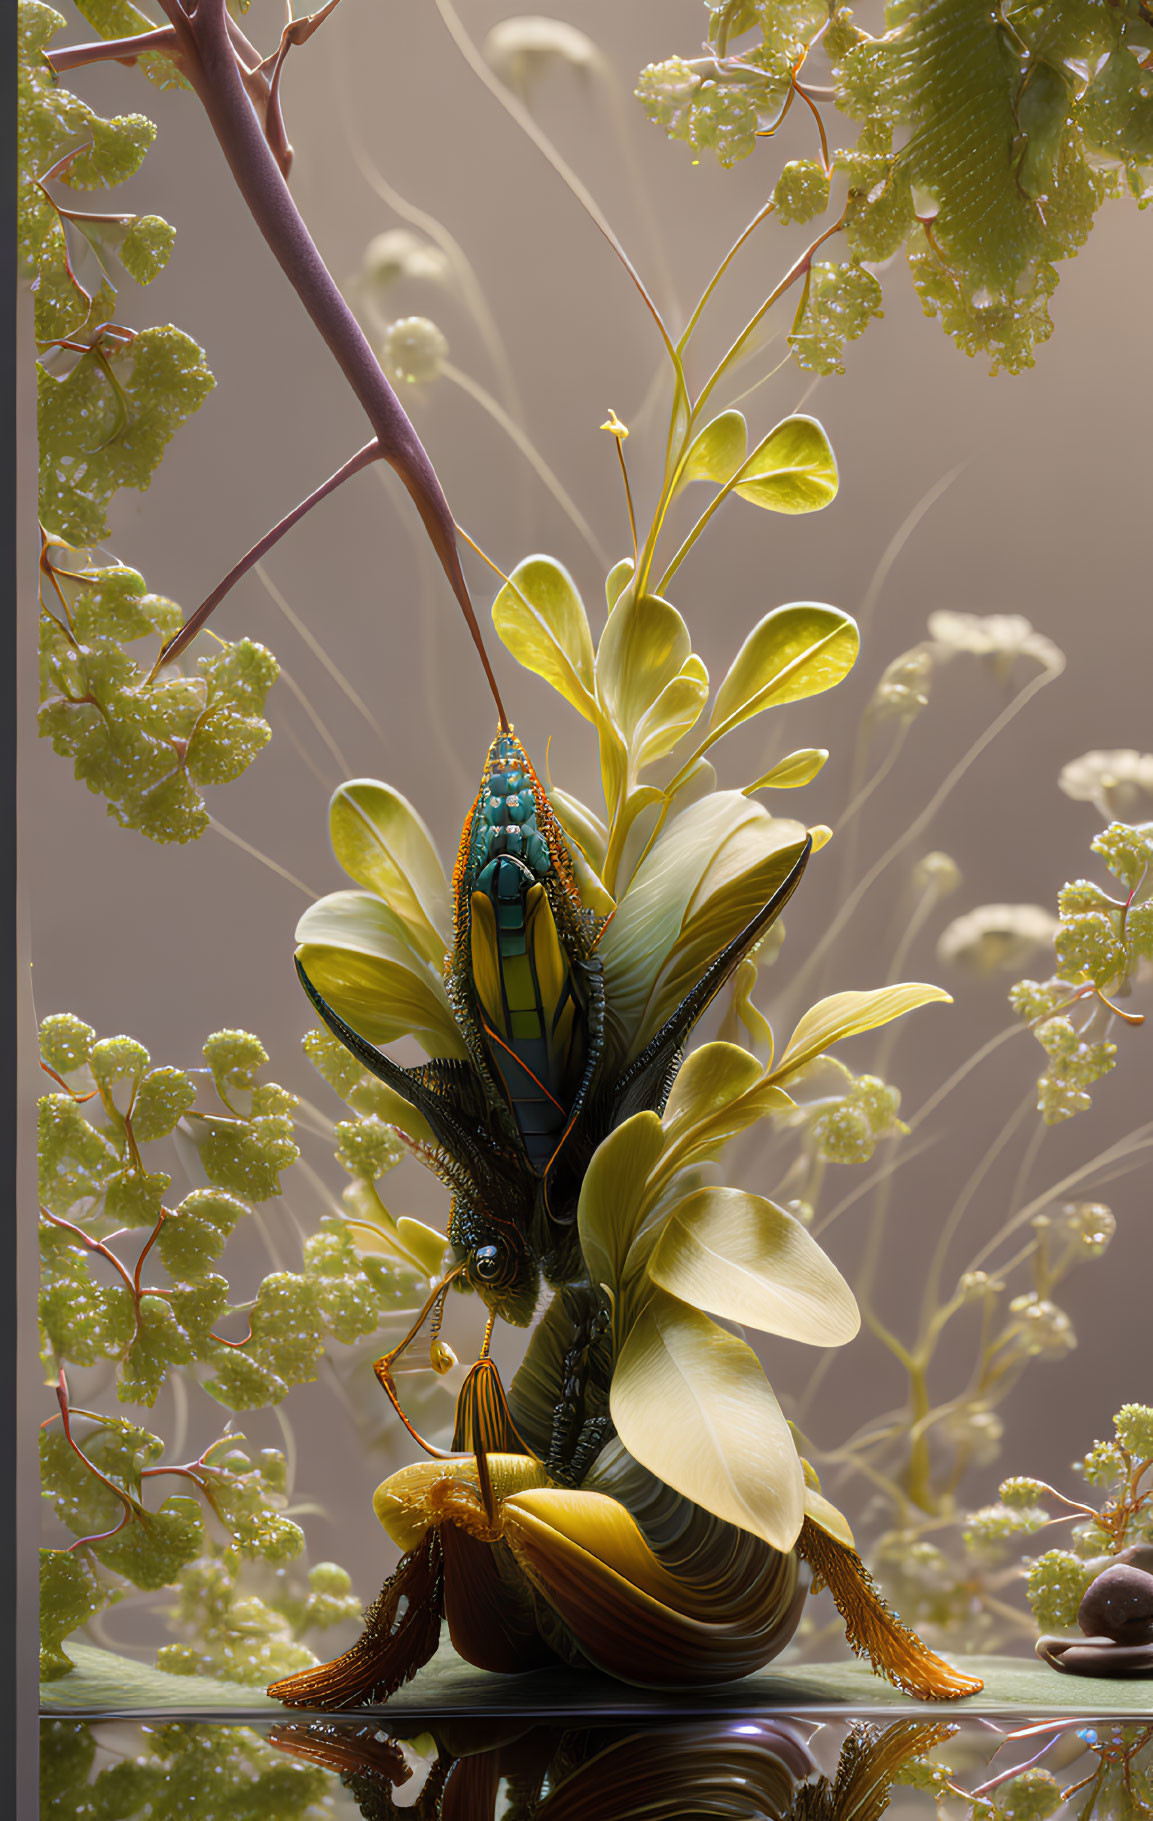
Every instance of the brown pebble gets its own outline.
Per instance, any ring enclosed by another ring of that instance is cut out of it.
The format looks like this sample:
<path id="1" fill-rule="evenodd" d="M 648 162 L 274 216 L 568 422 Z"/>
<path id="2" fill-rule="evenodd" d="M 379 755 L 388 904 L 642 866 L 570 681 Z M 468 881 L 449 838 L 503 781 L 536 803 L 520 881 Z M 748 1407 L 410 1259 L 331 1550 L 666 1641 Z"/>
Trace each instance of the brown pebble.
<path id="1" fill-rule="evenodd" d="M 1094 1639 L 1106 1638 L 1118 1644 L 1129 1646 L 1153 1642 L 1153 1574 L 1133 1565 L 1118 1563 L 1107 1568 L 1092 1581 L 1083 1598 L 1077 1614 L 1078 1623 L 1085 1636 Z"/>

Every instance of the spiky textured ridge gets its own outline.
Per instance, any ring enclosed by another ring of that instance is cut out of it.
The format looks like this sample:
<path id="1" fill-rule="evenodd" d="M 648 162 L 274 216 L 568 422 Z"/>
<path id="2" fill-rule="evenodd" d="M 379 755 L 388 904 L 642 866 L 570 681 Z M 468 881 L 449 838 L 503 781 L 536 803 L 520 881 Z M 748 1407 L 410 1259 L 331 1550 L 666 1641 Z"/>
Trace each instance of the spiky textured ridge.
<path id="1" fill-rule="evenodd" d="M 266 1692 L 287 1705 L 337 1710 L 386 1700 L 435 1654 L 439 1641 L 443 1602 L 442 1547 L 438 1528 L 431 1527 L 416 1549 L 405 1556 L 365 1615 L 365 1631 L 357 1643 L 337 1659 L 272 1684 Z"/>
<path id="2" fill-rule="evenodd" d="M 938 1657 L 886 1606 L 860 1557 L 806 1518 L 796 1545 L 797 1553 L 812 1566 L 816 1583 L 826 1585 L 845 1624 L 847 1640 L 854 1651 L 906 1693 L 924 1700 L 954 1699 L 981 1691 L 982 1681 L 959 1672 Z"/>

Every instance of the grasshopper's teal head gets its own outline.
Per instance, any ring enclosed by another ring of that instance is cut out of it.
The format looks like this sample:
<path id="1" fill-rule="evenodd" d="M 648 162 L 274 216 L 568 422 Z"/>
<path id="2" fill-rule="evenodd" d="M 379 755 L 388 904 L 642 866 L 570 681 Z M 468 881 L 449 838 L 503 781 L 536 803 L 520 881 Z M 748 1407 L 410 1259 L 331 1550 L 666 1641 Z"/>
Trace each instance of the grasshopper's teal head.
<path id="1" fill-rule="evenodd" d="M 499 735 L 490 748 L 480 791 L 472 816 L 465 871 L 468 891 L 486 891 L 498 898 L 514 896 L 513 880 L 519 880 L 515 895 L 523 894 L 526 873 L 529 885 L 542 879 L 552 870 L 553 861 L 545 838 L 538 824 L 539 782 L 521 743 L 512 735 Z M 493 889 L 495 881 L 504 880 L 504 889 Z"/>

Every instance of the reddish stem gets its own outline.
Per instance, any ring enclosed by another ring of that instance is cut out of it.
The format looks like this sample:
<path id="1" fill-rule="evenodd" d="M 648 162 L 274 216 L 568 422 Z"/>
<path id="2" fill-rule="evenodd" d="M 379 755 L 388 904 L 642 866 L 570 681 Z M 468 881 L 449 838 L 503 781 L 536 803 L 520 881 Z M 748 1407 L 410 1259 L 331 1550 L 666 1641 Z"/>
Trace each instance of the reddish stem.
<path id="1" fill-rule="evenodd" d="M 458 601 L 482 663 L 504 730 L 508 723 L 461 568 L 453 518 L 430 459 L 355 318 L 323 262 L 292 197 L 245 88 L 230 37 L 225 0 L 200 0 L 194 15 L 187 15 L 177 0 L 161 0 L 186 52 L 185 73 L 200 99 L 242 195 L 260 231 L 368 416 L 384 457 L 397 472 L 415 504 Z"/>
<path id="2" fill-rule="evenodd" d="M 349 461 L 265 534 L 228 573 L 161 651 L 148 680 L 152 681 L 163 666 L 176 660 L 205 624 L 215 609 L 240 579 L 313 507 L 350 477 L 384 454 L 376 438 L 354 455 Z"/>
<path id="3" fill-rule="evenodd" d="M 98 1253 L 111 1263 L 123 1280 L 129 1292 L 138 1303 L 138 1291 L 134 1286 L 133 1280 L 121 1260 L 103 1243 L 94 1239 L 77 1226 L 67 1220 L 52 1213 L 41 1203 L 40 1214 L 52 1224 L 73 1233 L 89 1250 Z"/>
<path id="4" fill-rule="evenodd" d="M 171 26 L 125 38 L 100 41 L 62 48 L 45 53 L 46 60 L 56 75 L 86 65 L 112 60 L 128 64 L 134 63 L 139 55 L 150 52 L 166 53 L 176 58 L 180 47 L 179 37 Z"/>

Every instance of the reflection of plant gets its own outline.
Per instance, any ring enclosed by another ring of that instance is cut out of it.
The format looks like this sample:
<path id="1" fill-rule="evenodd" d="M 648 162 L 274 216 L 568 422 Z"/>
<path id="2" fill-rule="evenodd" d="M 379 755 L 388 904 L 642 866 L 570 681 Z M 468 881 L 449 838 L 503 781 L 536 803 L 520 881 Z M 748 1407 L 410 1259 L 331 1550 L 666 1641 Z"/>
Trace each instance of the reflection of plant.
<path id="1" fill-rule="evenodd" d="M 141 1732 L 135 1753 L 115 1749 L 109 1763 L 104 1739 L 87 1723 L 60 1719 L 43 1722 L 41 1745 L 41 1812 L 43 1816 L 118 1815 L 164 1815 L 175 1821 L 194 1816 L 203 1821 L 311 1821 L 330 1810 L 317 1808 L 332 1784 L 328 1774 L 320 1767 L 291 1762 L 251 1728 L 155 1722 Z"/>
<path id="2" fill-rule="evenodd" d="M 935 1796 L 938 1815 L 945 1813 L 944 1804 L 959 1801 L 969 1810 L 970 1821 L 1045 1821 L 1066 1803 L 1073 1821 L 1134 1821 L 1153 1812 L 1153 1726 L 1140 1723 L 1104 1722 L 1072 1728 L 1060 1720 L 1007 1731 L 988 1763 L 990 1770 L 1002 1749 L 1011 1745 L 1028 1753 L 1023 1763 L 996 1771 L 971 1790 L 972 1772 L 955 1771 L 935 1748 L 900 1769 L 895 1783 Z M 1049 1754 L 1060 1765 L 1060 1774 L 1037 1762 Z"/>

